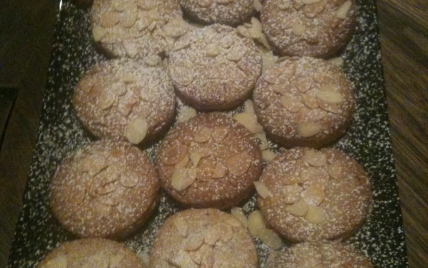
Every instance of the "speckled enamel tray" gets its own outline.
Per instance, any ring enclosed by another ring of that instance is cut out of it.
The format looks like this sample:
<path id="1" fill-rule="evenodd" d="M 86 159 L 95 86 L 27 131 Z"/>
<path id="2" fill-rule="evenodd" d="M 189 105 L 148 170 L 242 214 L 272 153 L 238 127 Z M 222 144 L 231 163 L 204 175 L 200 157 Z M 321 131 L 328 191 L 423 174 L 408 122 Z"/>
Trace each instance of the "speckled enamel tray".
<path id="1" fill-rule="evenodd" d="M 53 51 L 40 126 L 38 140 L 29 177 L 8 267 L 36 267 L 38 263 L 48 252 L 61 243 L 76 238 L 63 229 L 51 214 L 48 204 L 48 193 L 49 181 L 61 159 L 68 153 L 91 140 L 78 121 L 71 106 L 71 95 L 81 74 L 97 62 L 104 61 L 105 57 L 97 52 L 92 44 L 87 10 L 78 9 L 74 5 L 62 2 L 57 18 Z M 386 103 L 384 91 L 377 22 L 375 0 L 357 0 L 359 23 L 353 39 L 341 56 L 344 60 L 343 68 L 355 86 L 357 103 L 354 123 L 347 134 L 333 146 L 357 158 L 370 175 L 373 189 L 373 200 L 372 209 L 368 219 L 360 231 L 346 241 L 364 251 L 376 267 L 389 268 L 407 267 L 407 260 L 391 145 Z M 139 255 L 147 254 L 157 230 L 168 216 L 179 211 L 179 207 L 166 195 L 162 194 L 161 203 L 155 214 L 140 231 L 124 242 Z M 258 241 L 258 251 L 262 268 L 269 249 Z M 247 213 L 255 209 L 256 204 L 254 195 L 243 207 Z M 153 159 L 156 145 L 146 149 Z"/>

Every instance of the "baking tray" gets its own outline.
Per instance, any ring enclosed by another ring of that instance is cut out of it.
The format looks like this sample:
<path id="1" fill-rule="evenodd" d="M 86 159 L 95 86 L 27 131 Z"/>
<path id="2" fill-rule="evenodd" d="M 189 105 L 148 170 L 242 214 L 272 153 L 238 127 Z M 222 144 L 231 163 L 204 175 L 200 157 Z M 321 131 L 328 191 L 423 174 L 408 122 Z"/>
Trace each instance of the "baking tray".
<path id="1" fill-rule="evenodd" d="M 55 28 L 52 55 L 42 112 L 38 138 L 33 159 L 10 257 L 8 267 L 12 268 L 36 267 L 39 261 L 51 250 L 62 243 L 76 238 L 62 228 L 53 216 L 49 208 L 48 197 L 49 181 L 63 157 L 73 150 L 89 142 L 91 138 L 78 121 L 71 104 L 71 95 L 82 73 L 90 69 L 96 63 L 107 59 L 93 47 L 89 22 L 88 10 L 83 10 L 66 1 L 60 1 Z M 358 232 L 346 241 L 363 251 L 377 268 L 395 268 L 408 267 L 405 243 L 392 152 L 378 36 L 378 24 L 375 0 L 357 0 L 358 12 L 358 24 L 353 38 L 340 56 L 344 59 L 343 69 L 354 85 L 357 101 L 355 119 L 348 133 L 333 145 L 356 158 L 369 174 L 372 182 L 373 200 L 368 220 Z M 162 192 L 161 202 L 156 212 L 140 231 L 123 242 L 141 256 L 148 253 L 156 231 L 168 216 L 180 210 L 179 206 Z M 262 268 L 269 250 L 258 241 L 258 252 Z M 247 213 L 256 208 L 256 199 L 253 195 L 243 206 Z M 146 150 L 153 160 L 156 144 Z"/>

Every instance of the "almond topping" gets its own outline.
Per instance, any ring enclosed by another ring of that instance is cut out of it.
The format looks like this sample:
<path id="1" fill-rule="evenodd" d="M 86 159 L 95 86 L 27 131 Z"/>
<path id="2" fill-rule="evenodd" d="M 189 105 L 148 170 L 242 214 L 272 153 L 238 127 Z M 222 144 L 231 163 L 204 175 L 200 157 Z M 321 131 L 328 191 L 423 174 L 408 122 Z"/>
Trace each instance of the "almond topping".
<path id="1" fill-rule="evenodd" d="M 133 144 L 138 144 L 143 141 L 146 136 L 148 129 L 148 124 L 146 120 L 144 119 L 137 118 L 128 122 L 127 126 L 126 126 L 124 135 L 129 142 Z"/>
<path id="2" fill-rule="evenodd" d="M 259 133 L 263 132 L 263 129 L 261 125 L 257 123 L 257 116 L 255 115 L 257 114 L 244 112 L 245 113 L 239 113 L 233 116 L 234 119 L 243 125 L 244 125 L 244 127 L 252 133 Z"/>
<path id="3" fill-rule="evenodd" d="M 171 184 L 174 189 L 178 191 L 182 191 L 189 187 L 195 180 L 197 176 L 189 176 L 188 170 L 185 168 L 176 168 L 171 178 Z"/>
<path id="4" fill-rule="evenodd" d="M 293 215 L 301 217 L 305 216 L 308 211 L 308 209 L 309 205 L 302 199 L 299 200 L 299 201 L 291 205 L 286 207 L 286 211 L 292 214 Z"/>
<path id="5" fill-rule="evenodd" d="M 156 55 L 150 55 L 152 56 L 148 56 L 144 57 L 144 61 L 147 65 L 152 67 L 159 66 L 160 66 L 160 65 L 162 61 L 160 57 Z"/>
<path id="6" fill-rule="evenodd" d="M 112 106 L 116 99 L 116 96 L 108 91 L 104 90 L 100 89 L 102 90 L 99 90 L 98 103 L 98 107 L 104 110 L 108 109 Z M 98 86 L 97 84 L 94 88 Z"/>
<path id="7" fill-rule="evenodd" d="M 326 5 L 326 0 L 317 0 L 317 1 L 307 5 L 304 9 L 303 12 L 305 16 L 309 18 L 313 18 L 315 17 L 323 11 Z"/>
<path id="8" fill-rule="evenodd" d="M 323 166 L 327 163 L 327 156 L 323 153 L 322 152 L 310 149 L 305 151 L 303 156 L 303 160 L 310 164 L 312 166 L 318 167 Z"/>
<path id="9" fill-rule="evenodd" d="M 194 251 L 200 248 L 204 242 L 205 237 L 201 234 L 191 234 L 186 240 L 185 247 L 184 247 L 186 251 Z"/>
<path id="10" fill-rule="evenodd" d="M 337 104 L 343 102 L 343 98 L 341 94 L 337 92 L 331 91 L 318 91 L 316 97 L 322 101 L 329 103 Z"/>
<path id="11" fill-rule="evenodd" d="M 327 61 L 333 64 L 338 67 L 341 67 L 343 65 L 344 61 L 341 57 L 334 57 L 336 58 L 332 58 Z"/>
<path id="12" fill-rule="evenodd" d="M 227 135 L 229 130 L 228 129 L 227 127 L 214 127 L 212 134 L 212 138 L 218 143 L 219 143 L 224 140 L 224 139 Z"/>
<path id="13" fill-rule="evenodd" d="M 324 184 L 328 181 L 329 177 L 328 173 L 327 172 L 324 168 L 316 167 L 307 167 L 307 168 L 301 170 L 300 176 L 305 183 L 310 185 L 311 184 L 319 182 L 319 183 Z"/>
<path id="14" fill-rule="evenodd" d="M 151 10 L 156 8 L 156 4 L 157 0 L 146 0 L 142 1 L 137 1 L 137 3 L 138 7 L 139 7 L 144 10 Z M 119 0 L 115 0 L 117 1 Z"/>
<path id="15" fill-rule="evenodd" d="M 255 186 L 257 192 L 263 199 L 267 199 L 265 198 L 272 196 L 272 194 L 271 192 L 266 186 L 263 182 L 259 181 L 252 182 Z"/>
<path id="16" fill-rule="evenodd" d="M 320 250 L 322 258 L 325 260 L 331 260 L 335 258 L 336 256 L 336 254 L 334 248 L 331 246 L 326 244 L 319 247 Z"/>
<path id="17" fill-rule="evenodd" d="M 275 84 L 275 81 L 276 83 L 278 77 L 280 76 L 282 72 L 281 69 L 277 68 L 271 68 L 263 75 L 263 79 L 267 82 L 271 84 Z"/>
<path id="18" fill-rule="evenodd" d="M 248 228 L 253 237 L 258 237 L 262 230 L 266 229 L 265 222 L 263 216 L 259 210 L 255 210 L 249 215 L 248 220 Z"/>
<path id="19" fill-rule="evenodd" d="M 225 5 L 233 2 L 233 0 L 215 0 L 216 3 L 221 5 Z"/>
<path id="20" fill-rule="evenodd" d="M 297 77 L 294 82 L 294 85 L 298 88 L 300 92 L 304 93 L 308 91 L 311 87 L 312 83 L 312 79 L 308 77 Z"/>
<path id="21" fill-rule="evenodd" d="M 193 167 L 197 167 L 200 160 L 205 157 L 209 156 L 213 153 L 212 152 L 209 148 L 203 147 L 202 147 L 190 153 L 190 160 L 192 161 Z"/>
<path id="22" fill-rule="evenodd" d="M 208 142 L 211 137 L 212 131 L 211 129 L 207 127 L 204 127 L 195 132 L 193 136 L 194 140 L 195 141 L 199 143 L 203 143 Z"/>
<path id="23" fill-rule="evenodd" d="M 215 57 L 221 54 L 222 50 L 215 44 L 208 44 L 205 49 L 206 54 L 210 57 Z"/>
<path id="24" fill-rule="evenodd" d="M 128 84 L 136 83 L 138 79 L 136 75 L 130 73 L 126 73 L 124 74 L 123 74 L 121 79 L 123 83 Z"/>
<path id="25" fill-rule="evenodd" d="M 242 208 L 237 207 L 233 207 L 231 210 L 231 214 L 236 218 L 246 227 L 248 226 L 248 223 L 247 218 L 244 213 Z"/>
<path id="26" fill-rule="evenodd" d="M 226 176 L 228 170 L 226 166 L 219 162 L 218 162 L 215 167 L 213 171 L 212 178 L 224 178 L 222 177 Z"/>
<path id="27" fill-rule="evenodd" d="M 174 66 L 171 70 L 172 74 L 175 79 L 176 82 L 182 86 L 186 86 L 190 85 L 193 81 L 194 80 L 194 76 L 192 72 L 191 68 L 183 66 Z"/>
<path id="28" fill-rule="evenodd" d="M 210 7 L 212 5 L 213 1 L 214 0 L 197 0 L 198 5 L 202 7 Z"/>
<path id="29" fill-rule="evenodd" d="M 190 40 L 187 38 L 181 38 L 176 41 L 175 42 L 173 47 L 173 51 L 177 51 L 185 48 L 189 46 L 190 44 Z"/>
<path id="30" fill-rule="evenodd" d="M 222 227 L 222 234 L 220 238 L 220 240 L 224 242 L 225 243 L 227 243 L 233 238 L 234 234 L 232 227 L 233 226 L 228 225 L 224 225 L 226 226 Z"/>
<path id="31" fill-rule="evenodd" d="M 263 74 L 269 69 L 277 62 L 278 58 L 278 57 L 274 55 L 272 51 L 263 51 L 261 52 L 262 56 L 262 74 Z"/>
<path id="32" fill-rule="evenodd" d="M 261 0 L 254 0 L 253 4 L 254 8 L 257 12 L 260 12 L 262 10 L 263 6 L 261 2 L 259 1 Z"/>
<path id="33" fill-rule="evenodd" d="M 280 237 L 273 231 L 269 229 L 262 229 L 258 236 L 263 242 L 265 244 L 270 248 L 274 250 L 279 250 L 282 246 L 282 241 Z"/>
<path id="34" fill-rule="evenodd" d="M 348 0 L 339 7 L 335 14 L 337 18 L 344 19 L 347 17 L 348 12 L 349 12 L 353 2 Z"/>
<path id="35" fill-rule="evenodd" d="M 227 55 L 226 56 L 227 59 L 231 61 L 237 62 L 244 58 L 248 51 L 246 47 L 238 45 L 235 45 L 230 48 Z"/>
<path id="36" fill-rule="evenodd" d="M 344 171 L 343 164 L 339 161 L 333 161 L 328 167 L 328 172 L 331 177 L 335 179 L 340 179 L 343 175 L 343 169 Z"/>
<path id="37" fill-rule="evenodd" d="M 316 185 L 312 185 L 314 186 L 311 186 L 307 189 L 302 192 L 301 195 L 305 202 L 309 204 L 309 205 L 316 206 L 320 205 L 324 198 L 324 190 Z"/>
<path id="38" fill-rule="evenodd" d="M 165 25 L 163 29 L 166 35 L 169 36 L 177 38 L 181 36 L 182 36 L 188 32 L 189 28 L 188 24 L 182 19 L 174 19 L 167 22 L 169 23 Z"/>
<path id="39" fill-rule="evenodd" d="M 272 162 L 276 156 L 276 154 L 271 150 L 266 150 L 262 151 L 262 159 L 268 163 Z"/>
<path id="40" fill-rule="evenodd" d="M 77 205 L 81 204 L 84 200 L 86 195 L 86 191 L 83 189 L 73 189 L 67 196 L 66 200 L 69 202 L 74 204 Z"/>
<path id="41" fill-rule="evenodd" d="M 189 228 L 189 226 L 187 222 L 184 218 L 180 217 L 176 217 L 173 222 L 178 232 L 182 237 L 186 238 L 188 234 Z"/>
<path id="42" fill-rule="evenodd" d="M 297 22 L 295 23 L 294 23 L 292 27 L 292 31 L 295 35 L 300 36 L 306 31 L 306 26 Z"/>
<path id="43" fill-rule="evenodd" d="M 215 226 L 210 226 L 208 229 L 205 233 L 205 244 L 212 246 L 214 246 L 217 241 L 219 240 L 222 235 L 223 232 L 219 225 L 213 225 Z"/>
<path id="44" fill-rule="evenodd" d="M 115 25 L 119 22 L 120 18 L 119 13 L 114 11 L 110 11 L 110 12 L 105 13 L 101 16 L 100 20 L 100 24 L 102 27 L 107 28 L 111 27 Z"/>
<path id="45" fill-rule="evenodd" d="M 302 0 L 302 3 L 305 4 L 311 4 L 316 3 L 322 0 Z"/>
<path id="46" fill-rule="evenodd" d="M 93 155 L 82 158 L 79 162 L 78 165 L 78 169 L 83 172 L 88 172 L 88 174 L 92 177 L 99 173 L 100 171 L 106 167 L 107 167 L 107 164 L 104 157 L 98 157 L 94 155 Z"/>
<path id="47" fill-rule="evenodd" d="M 180 143 L 177 143 L 173 145 L 166 148 L 165 156 L 167 156 L 162 159 L 165 159 L 165 163 L 168 165 L 174 165 L 178 163 L 186 157 L 188 152 L 188 148 L 187 146 Z"/>
<path id="48" fill-rule="evenodd" d="M 111 206 L 100 203 L 95 201 L 94 203 L 93 201 L 91 205 L 94 210 L 95 210 L 96 214 L 100 216 L 107 217 L 110 215 L 111 211 Z"/>
<path id="49" fill-rule="evenodd" d="M 109 259 L 109 268 L 116 268 L 120 267 L 119 265 L 122 260 L 123 260 L 125 256 L 125 252 L 122 250 L 118 250 L 120 251 L 115 252 L 113 256 L 112 254 Z"/>
<path id="50" fill-rule="evenodd" d="M 186 167 L 190 160 L 189 156 L 190 155 L 186 154 L 185 155 L 179 162 L 174 165 L 175 168 L 184 167 Z"/>
<path id="51" fill-rule="evenodd" d="M 260 142 L 259 146 L 260 150 L 264 151 L 265 150 L 269 148 L 269 143 L 266 136 L 266 133 L 262 132 L 261 133 L 257 133 L 256 136 L 258 138 Z M 268 152 L 266 156 L 269 156 L 270 152 L 269 154 Z"/>
<path id="52" fill-rule="evenodd" d="M 303 190 L 304 189 L 300 186 L 296 184 L 292 184 L 294 185 L 285 186 L 282 191 L 283 193 L 283 198 L 285 203 L 288 204 L 292 204 L 300 200 L 301 197 L 300 194 Z"/>
<path id="53" fill-rule="evenodd" d="M 134 58 L 138 53 L 139 51 L 138 46 L 135 41 L 131 40 L 127 40 L 123 42 L 123 45 L 125 49 L 126 53 L 130 58 Z"/>
<path id="54" fill-rule="evenodd" d="M 305 219 L 309 222 L 315 224 L 319 224 L 323 223 L 326 219 L 326 217 L 322 209 L 318 207 L 310 206 L 309 205 L 308 209 Z"/>
<path id="55" fill-rule="evenodd" d="M 191 118 L 195 117 L 197 113 L 195 109 L 189 106 L 183 106 L 180 110 L 178 114 L 177 121 L 178 122 L 184 122 L 190 119 Z"/>
<path id="56" fill-rule="evenodd" d="M 188 253 L 182 250 L 179 250 L 172 258 L 168 260 L 172 265 L 181 268 L 196 268 L 198 267 L 193 261 Z"/>
<path id="57" fill-rule="evenodd" d="M 316 91 L 317 92 L 316 90 L 310 90 L 304 94 L 302 99 L 304 104 L 309 108 L 314 109 L 318 108 L 318 101 L 315 95 L 317 94 L 313 93 Z"/>
<path id="58" fill-rule="evenodd" d="M 120 181 L 121 185 L 128 188 L 132 188 L 136 186 L 138 183 L 140 179 L 140 175 L 137 173 L 128 171 L 120 175 Z"/>
<path id="59" fill-rule="evenodd" d="M 297 130 L 298 130 L 298 134 L 303 137 L 310 137 L 315 135 L 321 131 L 322 127 L 322 126 L 320 123 L 316 122 L 300 122 L 302 123 L 298 123 Z"/>
<path id="60" fill-rule="evenodd" d="M 239 153 L 234 156 L 227 162 L 227 166 L 229 170 L 233 175 L 240 176 L 245 174 L 250 167 L 251 165 L 251 157 L 246 151 Z"/>
<path id="61" fill-rule="evenodd" d="M 120 25 L 125 28 L 129 28 L 133 26 L 135 23 L 137 19 L 137 9 L 133 7 L 126 9 L 122 14 L 122 16 L 120 20 Z"/>
<path id="62" fill-rule="evenodd" d="M 304 105 L 299 99 L 299 98 L 290 94 L 286 94 L 286 95 L 281 96 L 280 101 L 283 107 L 290 112 L 295 113 L 299 111 Z"/>

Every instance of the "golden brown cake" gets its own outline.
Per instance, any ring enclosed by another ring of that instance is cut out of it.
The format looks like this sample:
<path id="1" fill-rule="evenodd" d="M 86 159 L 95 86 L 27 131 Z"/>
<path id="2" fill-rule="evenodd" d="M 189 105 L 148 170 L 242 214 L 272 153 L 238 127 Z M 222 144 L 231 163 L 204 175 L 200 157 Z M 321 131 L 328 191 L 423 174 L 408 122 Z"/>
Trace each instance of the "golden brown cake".
<path id="1" fill-rule="evenodd" d="M 91 12 L 91 28 L 94 40 L 97 46 L 110 56 L 115 57 L 119 57 L 140 58 L 151 55 L 158 55 L 167 52 L 175 39 L 190 30 L 189 26 L 182 18 L 182 13 L 178 0 L 112 0 L 108 1 L 102 0 L 94 0 Z"/>
<path id="2" fill-rule="evenodd" d="M 266 37 L 281 55 L 298 56 L 329 57 L 345 46 L 352 36 L 356 23 L 356 10 L 355 1 L 351 0 L 267 0 L 261 12 L 261 20 Z"/>
<path id="3" fill-rule="evenodd" d="M 364 268 L 373 268 L 369 260 L 365 257 L 363 253 L 353 248 L 352 246 L 339 242 L 319 241 L 321 242 L 300 243 L 288 248 L 283 252 L 273 252 L 269 257 L 265 268 L 305 268 L 309 267 L 318 268 L 341 267 Z"/>
<path id="4" fill-rule="evenodd" d="M 156 138 L 168 128 L 174 119 L 175 113 L 175 97 L 173 85 L 167 73 L 161 66 L 160 57 L 152 56 L 139 60 L 122 59 L 106 61 L 96 65 L 87 73 L 83 75 L 74 92 L 73 99 L 73 104 L 78 117 L 86 129 L 99 138 L 106 138 L 118 140 L 125 140 L 134 144 L 144 144 Z"/>
<path id="5" fill-rule="evenodd" d="M 257 180 L 261 172 L 261 152 L 253 136 L 245 127 L 226 115 L 218 113 L 199 114 L 199 115 L 179 124 L 167 134 L 160 147 L 157 159 L 157 165 L 162 187 L 176 200 L 186 206 L 197 207 L 210 207 L 223 208 L 230 207 L 247 197 L 254 189 L 253 181 Z"/>
<path id="6" fill-rule="evenodd" d="M 124 142 L 117 142 L 105 140 L 93 142 L 74 151 L 66 157 L 58 168 L 52 179 L 50 191 L 50 205 L 54 215 L 65 229 L 81 237 L 103 237 L 116 239 L 124 237 L 140 228 L 154 208 L 158 199 L 159 181 L 154 167 L 146 155 L 137 148 Z"/>
<path id="7" fill-rule="evenodd" d="M 257 254 L 255 245 L 249 233 L 239 220 L 233 216 L 215 209 L 192 209 L 180 212 L 168 218 L 156 235 L 154 243 L 150 253 L 150 268 L 191 268 L 214 267 L 230 267 L 254 268 L 258 267 Z"/>
<path id="8" fill-rule="evenodd" d="M 223 110 L 236 107 L 247 99 L 251 94 L 255 84 L 261 72 L 262 62 L 259 50 L 253 40 L 238 35 L 236 29 L 229 26 L 216 24 L 195 30 L 183 36 L 175 43 L 168 62 L 169 73 L 179 96 L 187 104 L 199 110 Z"/>
<path id="9" fill-rule="evenodd" d="M 38 265 L 39 268 L 146 268 L 138 257 L 130 250 L 120 243 L 105 239 L 99 238 L 87 238 L 64 243 L 50 252 Z"/>
<path id="10" fill-rule="evenodd" d="M 324 60 L 308 57 L 298 58 L 294 57 L 282 60 L 266 71 L 258 80 L 253 96 L 256 113 L 262 126 L 271 139 L 287 147 L 301 146 L 320 147 L 328 144 L 336 140 L 345 133 L 352 122 L 355 102 L 351 84 L 342 71 L 332 63 Z"/>
<path id="11" fill-rule="evenodd" d="M 364 222 L 367 217 L 371 198 L 369 178 L 359 163 L 339 150 L 327 148 L 320 151 L 308 148 L 295 148 L 281 153 L 263 170 L 260 181 L 269 191 L 264 197 L 258 196 L 258 205 L 265 219 L 272 228 L 291 242 L 299 242 L 311 240 L 346 238 L 355 232 Z"/>
<path id="12" fill-rule="evenodd" d="M 234 26 L 242 23 L 253 15 L 256 11 L 254 7 L 254 0 L 181 0 L 180 3 L 182 7 L 184 12 L 191 18 L 197 21 L 208 24 L 217 23 L 230 25 Z"/>

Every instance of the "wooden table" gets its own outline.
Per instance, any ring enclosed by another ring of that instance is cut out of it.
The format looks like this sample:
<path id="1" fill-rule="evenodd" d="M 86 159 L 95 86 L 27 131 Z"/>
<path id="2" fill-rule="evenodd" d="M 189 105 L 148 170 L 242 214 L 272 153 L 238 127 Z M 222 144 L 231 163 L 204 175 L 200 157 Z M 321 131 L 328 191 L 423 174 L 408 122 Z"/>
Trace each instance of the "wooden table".
<path id="1" fill-rule="evenodd" d="M 424 0 L 378 0 L 378 9 L 380 21 L 380 34 L 386 91 L 388 102 L 394 153 L 410 267 L 426 267 L 428 259 L 428 180 L 428 86 L 428 2 Z M 22 196 L 30 166 L 37 134 L 39 118 L 51 52 L 53 29 L 57 4 L 51 0 L 28 1 L 18 0 L 3 0 L 0 5 L 0 165 L 0 267 L 5 267 L 19 211 L 22 201 Z M 6 125 L 6 131 L 1 134 L 2 127 Z"/>

